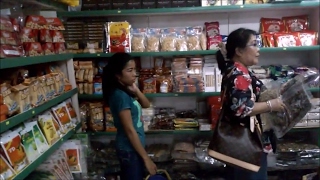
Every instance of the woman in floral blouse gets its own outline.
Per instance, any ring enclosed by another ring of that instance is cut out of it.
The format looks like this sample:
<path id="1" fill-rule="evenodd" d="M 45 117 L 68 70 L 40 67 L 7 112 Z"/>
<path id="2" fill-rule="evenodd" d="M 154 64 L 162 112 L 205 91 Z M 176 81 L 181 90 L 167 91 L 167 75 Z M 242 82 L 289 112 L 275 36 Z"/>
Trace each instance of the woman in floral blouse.
<path id="1" fill-rule="evenodd" d="M 261 123 L 260 114 L 273 111 L 282 112 L 284 111 L 285 106 L 279 98 L 264 102 L 257 102 L 261 91 L 264 87 L 262 82 L 249 71 L 247 67 L 258 64 L 259 51 L 259 47 L 257 46 L 256 33 L 255 31 L 248 29 L 240 28 L 230 33 L 225 46 L 221 44 L 220 50 L 216 53 L 219 68 L 223 76 L 222 85 L 222 92 L 227 87 L 226 97 L 224 99 L 223 105 L 225 109 L 224 118 L 225 118 L 231 121 L 247 124 L 250 120 L 250 116 L 256 116 L 262 129 Z M 275 137 L 272 131 L 268 131 L 263 133 L 264 152 L 261 158 L 261 165 L 258 172 L 253 172 L 233 167 L 228 167 L 228 180 L 267 180 L 267 153 L 275 151 Z"/>

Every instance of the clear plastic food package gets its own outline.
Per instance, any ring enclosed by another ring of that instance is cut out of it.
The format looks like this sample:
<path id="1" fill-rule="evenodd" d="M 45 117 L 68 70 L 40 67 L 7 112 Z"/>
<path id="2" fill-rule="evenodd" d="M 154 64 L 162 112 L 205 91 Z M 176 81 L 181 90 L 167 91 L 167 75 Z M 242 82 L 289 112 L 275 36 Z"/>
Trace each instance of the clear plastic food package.
<path id="1" fill-rule="evenodd" d="M 286 106 L 285 112 L 273 112 L 262 114 L 261 118 L 264 125 L 264 130 L 271 129 L 271 127 L 274 131 L 276 136 L 279 138 L 283 137 L 288 131 L 301 121 L 301 120 L 308 112 L 312 107 L 311 99 L 312 97 L 310 91 L 308 91 L 304 82 L 305 78 L 299 75 L 285 83 L 281 85 L 279 83 L 277 88 L 275 87 L 278 82 L 273 82 L 273 88 L 267 90 L 262 92 L 259 99 L 260 102 L 265 102 L 272 99 L 279 97 L 283 101 Z"/>

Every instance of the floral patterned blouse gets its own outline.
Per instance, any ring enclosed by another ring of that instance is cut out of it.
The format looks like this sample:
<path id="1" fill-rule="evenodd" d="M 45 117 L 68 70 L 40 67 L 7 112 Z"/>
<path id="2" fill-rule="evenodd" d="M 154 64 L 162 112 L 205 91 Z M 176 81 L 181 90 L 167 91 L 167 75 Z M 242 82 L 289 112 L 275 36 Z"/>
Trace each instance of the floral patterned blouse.
<path id="1" fill-rule="evenodd" d="M 222 85 L 222 90 L 223 92 L 226 86 L 227 89 L 226 96 L 223 103 L 225 108 L 224 118 L 226 118 L 231 121 L 238 121 L 244 124 L 249 124 L 250 120 L 250 116 L 247 116 L 253 111 L 254 102 L 258 101 L 260 93 L 265 87 L 261 81 L 251 72 L 243 65 L 237 62 L 229 62 L 227 70 L 223 76 Z M 268 131 L 263 133 L 262 139 L 264 146 L 264 151 L 267 153 L 275 151 L 276 143 L 275 145 L 276 140 L 273 131 Z M 262 130 L 260 115 L 256 115 L 261 128 Z"/>

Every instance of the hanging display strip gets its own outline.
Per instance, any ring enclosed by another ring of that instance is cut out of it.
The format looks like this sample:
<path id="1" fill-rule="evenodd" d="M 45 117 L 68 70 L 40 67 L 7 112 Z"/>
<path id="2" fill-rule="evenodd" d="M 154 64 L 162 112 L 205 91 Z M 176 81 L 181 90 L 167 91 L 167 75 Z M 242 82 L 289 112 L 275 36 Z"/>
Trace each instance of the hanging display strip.
<path id="1" fill-rule="evenodd" d="M 0 133 L 2 133 L 15 126 L 47 110 L 61 102 L 66 100 L 76 94 L 78 91 L 77 89 L 73 89 L 73 90 L 66 92 L 63 94 L 35 108 L 29 110 L 25 112 L 14 116 L 0 123 Z"/>
<path id="2" fill-rule="evenodd" d="M 65 142 L 73 136 L 76 132 L 76 131 L 80 129 L 81 125 L 81 123 L 67 133 L 55 143 L 46 151 L 38 157 L 35 161 L 30 164 L 18 174 L 12 179 L 15 179 L 20 180 L 24 179 L 39 166 L 52 154 Z"/>
<path id="3" fill-rule="evenodd" d="M 196 7 L 164 8 L 160 8 L 154 9 L 156 8 L 146 9 L 138 9 L 116 10 L 98 10 L 84 11 L 62 12 L 57 12 L 57 17 L 80 17 L 106 16 L 129 15 L 135 15 L 158 14 L 181 14 L 185 13 L 192 14 L 196 13 L 217 12 L 221 12 L 244 11 L 258 11 L 266 9 L 275 9 L 275 8 L 288 10 L 289 9 L 308 7 L 318 7 L 320 2 L 302 2 L 300 3 L 294 3 L 272 4 L 261 4 L 257 5 L 253 4 L 238 5 L 222 6 Z"/>

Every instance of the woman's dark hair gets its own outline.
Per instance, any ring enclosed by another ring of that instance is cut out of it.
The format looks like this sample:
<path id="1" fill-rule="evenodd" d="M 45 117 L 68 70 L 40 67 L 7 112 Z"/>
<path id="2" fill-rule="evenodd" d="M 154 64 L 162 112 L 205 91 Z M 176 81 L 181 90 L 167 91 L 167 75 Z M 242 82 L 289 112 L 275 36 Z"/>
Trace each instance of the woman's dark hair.
<path id="1" fill-rule="evenodd" d="M 245 48 L 250 39 L 251 36 L 257 34 L 254 30 L 242 28 L 238 28 L 240 29 L 235 30 L 228 35 L 226 46 L 227 53 L 226 58 L 230 60 L 235 56 L 236 52 L 236 48 Z M 218 67 L 223 75 L 228 66 L 228 61 L 226 61 L 223 55 L 220 50 L 216 53 L 216 58 L 218 63 Z"/>
<path id="2" fill-rule="evenodd" d="M 108 61 L 108 63 L 103 69 L 102 83 L 103 97 L 104 102 L 107 106 L 109 103 L 109 96 L 117 89 L 123 90 L 125 92 L 129 95 L 133 97 L 135 96 L 126 88 L 126 87 L 119 83 L 118 79 L 117 79 L 116 75 L 121 75 L 122 71 L 130 60 L 133 60 L 132 56 L 126 53 L 115 53 Z"/>

